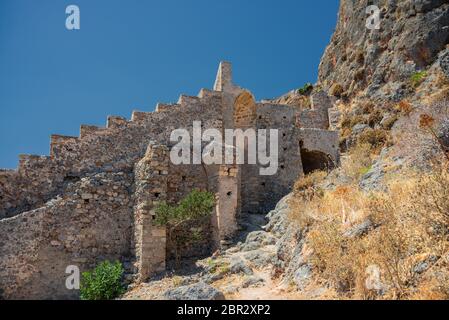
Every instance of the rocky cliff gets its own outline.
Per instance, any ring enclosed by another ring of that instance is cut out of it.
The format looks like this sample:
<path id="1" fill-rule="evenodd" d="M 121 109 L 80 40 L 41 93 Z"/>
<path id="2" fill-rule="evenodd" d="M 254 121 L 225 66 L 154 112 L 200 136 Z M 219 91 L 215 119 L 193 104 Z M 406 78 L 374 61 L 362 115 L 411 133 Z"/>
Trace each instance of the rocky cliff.
<path id="1" fill-rule="evenodd" d="M 399 1 L 395 0 L 367 1 L 341 0 L 337 25 L 334 33 L 321 61 L 319 69 L 319 82 L 325 89 L 334 91 L 337 96 L 351 97 L 362 96 L 377 99 L 388 99 L 396 101 L 412 96 L 420 79 L 419 72 L 425 72 L 431 70 L 425 78 L 428 89 L 426 93 L 440 84 L 442 75 L 449 76 L 449 52 L 447 47 L 449 40 L 449 0 L 411 0 Z M 380 13 L 380 30 L 366 28 L 367 19 L 371 19 L 366 12 L 367 6 L 372 4 L 378 6 Z"/>

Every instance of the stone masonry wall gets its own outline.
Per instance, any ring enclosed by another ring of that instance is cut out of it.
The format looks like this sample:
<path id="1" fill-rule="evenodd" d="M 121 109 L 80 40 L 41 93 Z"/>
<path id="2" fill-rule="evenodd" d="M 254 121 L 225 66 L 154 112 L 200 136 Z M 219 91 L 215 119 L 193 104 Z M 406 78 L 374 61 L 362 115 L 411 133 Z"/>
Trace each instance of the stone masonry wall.
<path id="1" fill-rule="evenodd" d="M 156 217 L 155 207 L 162 201 L 166 201 L 167 197 L 167 190 L 169 161 L 168 148 L 163 145 L 157 145 L 152 142 L 148 147 L 147 151 L 143 159 L 138 162 L 135 168 L 136 189 L 135 196 L 136 200 L 135 207 L 134 230 L 136 264 L 140 281 L 147 280 L 152 273 L 165 270 L 166 264 L 166 227 L 155 225 L 153 221 Z"/>
<path id="2" fill-rule="evenodd" d="M 131 198 L 132 174 L 116 171 L 115 173 L 101 173 L 88 176 L 77 182 L 70 184 L 64 198 L 58 198 L 49 202 L 41 208 L 6 219 L 0 220 L 0 288 L 2 297 L 6 299 L 69 299 L 78 297 L 78 292 L 65 289 L 66 267 L 72 265 L 78 266 L 82 272 L 93 267 L 103 260 L 123 260 L 130 256 L 132 228 L 132 202 Z"/>
<path id="3" fill-rule="evenodd" d="M 271 176 L 264 176 L 258 175 L 257 201 L 256 203 L 263 212 L 272 210 L 278 201 L 289 192 L 298 178 L 303 174 L 302 165 L 298 140 L 299 139 L 298 132 L 295 121 L 295 117 L 297 113 L 297 109 L 291 106 L 267 104 L 258 104 L 257 129 L 278 129 L 278 140 L 279 146 L 278 150 L 279 154 L 278 159 L 278 170 L 276 174 Z"/>

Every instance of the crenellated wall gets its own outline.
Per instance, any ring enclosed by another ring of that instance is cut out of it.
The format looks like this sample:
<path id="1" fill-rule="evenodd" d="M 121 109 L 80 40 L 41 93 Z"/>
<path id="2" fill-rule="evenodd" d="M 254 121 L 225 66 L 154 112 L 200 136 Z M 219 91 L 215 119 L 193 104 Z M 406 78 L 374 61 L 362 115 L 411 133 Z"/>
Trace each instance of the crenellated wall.
<path id="1" fill-rule="evenodd" d="M 21 156 L 18 172 L 11 178 L 0 180 L 0 215 L 10 216 L 37 208 L 55 196 L 64 193 L 65 182 L 80 178 L 89 173 L 104 171 L 132 171 L 134 165 L 144 154 L 149 140 L 160 141 L 168 145 L 171 131 L 175 129 L 192 126 L 193 121 L 202 121 L 205 127 L 213 127 L 221 118 L 221 93 L 216 92 L 205 97 L 195 99 L 195 104 L 191 106 L 174 105 L 160 112 L 134 112 L 131 121 L 118 117 L 108 116 L 108 127 L 95 130 L 91 127 L 81 126 L 80 138 L 55 135 L 51 136 L 51 157 L 29 156 Z M 182 95 L 181 100 L 185 100 Z"/>

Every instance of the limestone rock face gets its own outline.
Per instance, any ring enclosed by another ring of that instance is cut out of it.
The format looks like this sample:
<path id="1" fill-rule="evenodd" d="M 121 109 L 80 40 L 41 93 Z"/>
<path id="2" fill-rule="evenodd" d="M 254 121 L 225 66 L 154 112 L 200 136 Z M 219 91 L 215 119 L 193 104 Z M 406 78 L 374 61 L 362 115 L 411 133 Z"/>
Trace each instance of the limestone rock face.
<path id="1" fill-rule="evenodd" d="M 367 1 L 341 0 L 336 30 L 322 58 L 319 69 L 319 81 L 323 88 L 327 91 L 336 86 L 341 86 L 346 97 L 353 97 L 360 94 L 373 98 L 393 100 L 399 100 L 412 93 L 408 85 L 411 77 L 418 71 L 425 70 L 440 59 L 441 70 L 447 75 L 449 70 L 448 55 L 439 55 L 446 47 L 449 42 L 449 2 L 445 0 L 427 0 L 423 1 L 407 0 L 400 1 L 392 0 L 375 2 L 380 10 L 380 30 L 370 29 L 366 27 L 367 20 L 370 16 L 366 13 Z"/>

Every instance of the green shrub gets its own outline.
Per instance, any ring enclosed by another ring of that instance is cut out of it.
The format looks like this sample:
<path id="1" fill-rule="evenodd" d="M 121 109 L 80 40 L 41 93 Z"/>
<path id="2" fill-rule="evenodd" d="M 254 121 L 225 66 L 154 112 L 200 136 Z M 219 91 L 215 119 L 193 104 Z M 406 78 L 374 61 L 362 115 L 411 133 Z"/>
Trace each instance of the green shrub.
<path id="1" fill-rule="evenodd" d="M 160 203 L 156 208 L 156 215 L 155 224 L 161 226 L 169 224 L 176 224 L 191 220 L 197 219 L 211 214 L 211 212 L 215 204 L 215 199 L 213 194 L 209 192 L 205 192 L 194 190 L 187 196 L 176 206 L 172 206 L 164 202 Z"/>
<path id="2" fill-rule="evenodd" d="M 121 281 L 124 271 L 121 263 L 119 262 L 112 263 L 108 261 L 104 261 L 97 266 L 94 270 L 85 272 L 82 275 L 80 290 L 80 296 L 82 300 L 109 300 L 114 299 L 121 295 L 124 291 L 124 287 L 122 286 Z"/>
<path id="3" fill-rule="evenodd" d="M 310 83 L 306 83 L 305 85 L 297 90 L 297 93 L 302 95 L 306 95 L 311 91 L 313 90 L 313 85 Z"/>
<path id="4" fill-rule="evenodd" d="M 213 193 L 194 190 L 176 205 L 172 205 L 162 202 L 156 207 L 156 217 L 154 221 L 155 224 L 161 226 L 167 226 L 169 241 L 174 243 L 176 266 L 178 267 L 180 263 L 180 257 L 179 252 L 182 245 L 189 241 L 193 241 L 197 242 L 201 240 L 201 233 L 198 231 L 189 233 L 188 239 L 186 238 L 186 234 L 181 232 L 177 232 L 177 229 L 182 227 L 185 223 L 209 216 L 211 213 L 215 205 L 215 198 Z"/>
<path id="5" fill-rule="evenodd" d="M 410 78 L 410 81 L 413 87 L 417 87 L 424 81 L 427 76 L 427 72 L 425 71 L 415 72 Z"/>

